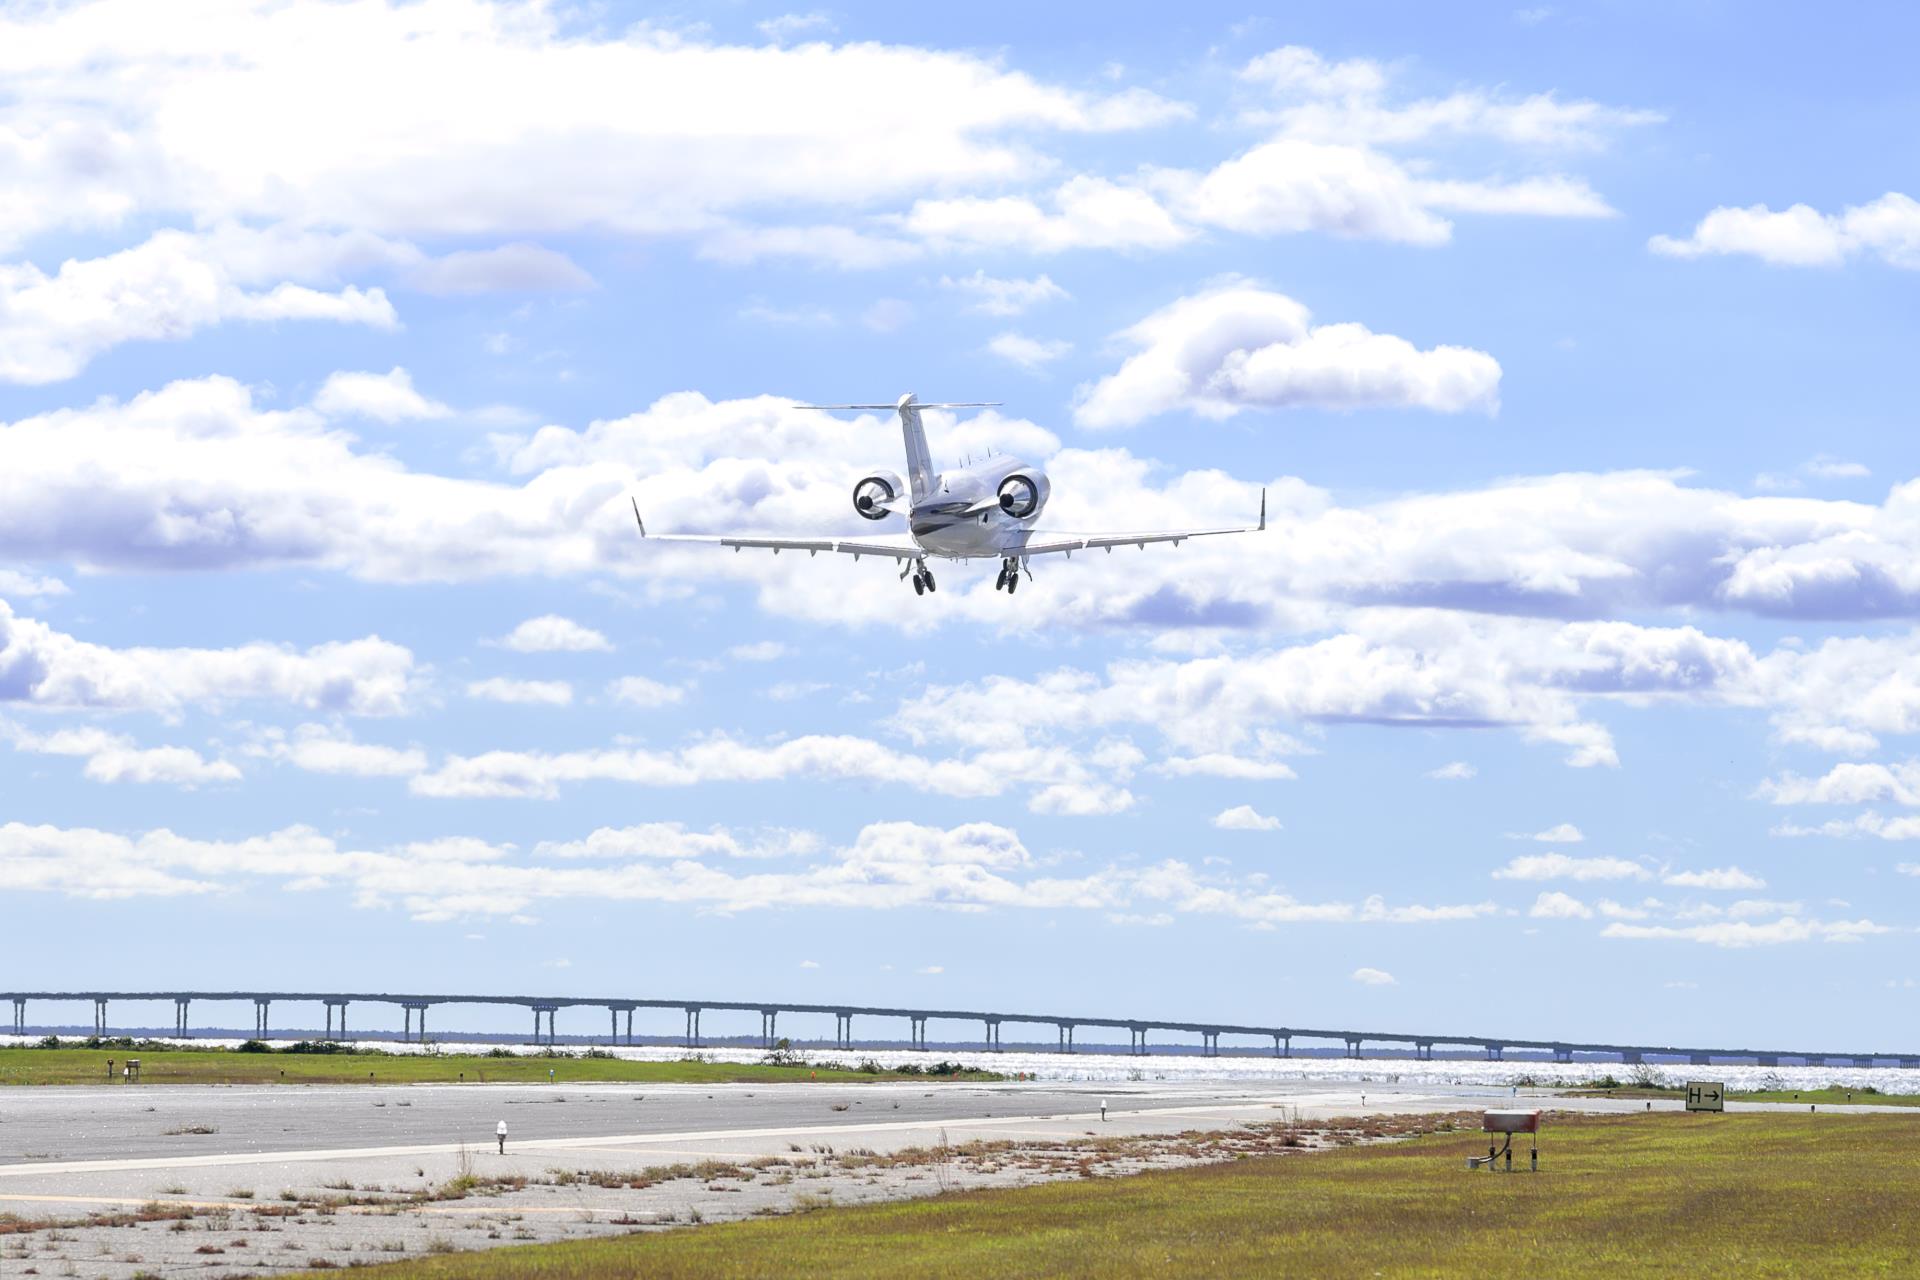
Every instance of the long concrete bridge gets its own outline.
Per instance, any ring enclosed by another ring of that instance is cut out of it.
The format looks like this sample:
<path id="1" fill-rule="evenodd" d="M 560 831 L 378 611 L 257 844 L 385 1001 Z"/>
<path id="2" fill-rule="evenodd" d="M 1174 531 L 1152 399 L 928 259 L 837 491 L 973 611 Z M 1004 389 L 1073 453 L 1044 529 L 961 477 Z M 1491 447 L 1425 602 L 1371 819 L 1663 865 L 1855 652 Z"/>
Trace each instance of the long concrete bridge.
<path id="1" fill-rule="evenodd" d="M 269 1037 L 273 1004 L 324 1005 L 327 1038 L 345 1039 L 350 1005 L 396 1006 L 403 1012 L 403 1039 L 425 1041 L 428 1010 L 441 1006 L 518 1006 L 533 1013 L 533 1044 L 554 1044 L 559 1010 L 604 1009 L 610 1018 L 605 1044 L 634 1044 L 633 1016 L 636 1009 L 676 1010 L 685 1014 L 685 1044 L 700 1047 L 702 1012 L 759 1013 L 762 1044 L 772 1046 L 780 1014 L 835 1016 L 835 1048 L 855 1049 L 854 1018 L 907 1023 L 909 1044 L 926 1049 L 928 1022 L 975 1024 L 982 1028 L 981 1048 L 998 1051 L 1004 1024 L 1055 1028 L 1059 1053 L 1073 1053 L 1077 1030 L 1127 1030 L 1131 1054 L 1148 1054 L 1152 1035 L 1198 1036 L 1202 1054 L 1218 1057 L 1223 1036 L 1260 1043 L 1228 1047 L 1263 1054 L 1270 1040 L 1272 1056 L 1291 1056 L 1295 1040 L 1344 1044 L 1347 1057 L 1360 1058 L 1364 1046 L 1405 1046 L 1419 1059 L 1432 1059 L 1435 1049 L 1484 1053 L 1488 1060 L 1502 1060 L 1508 1051 L 1546 1053 L 1556 1062 L 1572 1062 L 1576 1055 L 1631 1064 L 1667 1058 L 1703 1066 L 1719 1062 L 1750 1062 L 1767 1067 L 1793 1061 L 1809 1065 L 1920 1067 L 1920 1054 L 1877 1051 L 1842 1053 L 1793 1049 L 1684 1046 L 1556 1040 L 1507 1036 L 1459 1035 L 968 1010 L 784 1002 L 499 995 L 403 994 L 399 993 L 165 990 L 141 992 L 69 991 L 20 991 L 0 994 L 12 1001 L 14 1034 L 26 1034 L 28 1002 L 93 1003 L 95 1035 L 109 1035 L 109 1007 L 116 1003 L 172 1003 L 175 1035 L 190 1037 L 189 1013 L 194 1004 L 252 1004 L 255 1036 Z"/>

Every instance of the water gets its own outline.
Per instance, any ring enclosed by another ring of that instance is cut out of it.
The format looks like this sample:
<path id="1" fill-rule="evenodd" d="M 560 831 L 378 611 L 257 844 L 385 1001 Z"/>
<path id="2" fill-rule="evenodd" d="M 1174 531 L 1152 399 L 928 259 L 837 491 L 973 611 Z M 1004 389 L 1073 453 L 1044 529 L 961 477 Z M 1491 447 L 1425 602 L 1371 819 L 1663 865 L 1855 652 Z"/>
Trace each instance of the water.
<path id="1" fill-rule="evenodd" d="M 1887 1094 L 1920 1094 L 1920 1068 L 1651 1064 L 1642 1067 L 1596 1062 L 1489 1061 L 1476 1059 L 1361 1059 L 1257 1056 L 1133 1055 L 1085 1052 L 1070 1054 L 1018 1049 L 997 1053 L 964 1050 L 834 1049 L 803 1047 L 795 1051 L 808 1062 L 852 1067 L 869 1060 L 887 1068 L 953 1062 L 1010 1076 L 1020 1074 L 1045 1083 L 1292 1084 L 1310 1083 L 1472 1086 L 1495 1090 L 1512 1086 L 1577 1087 L 1610 1075 L 1618 1082 L 1678 1086 L 1691 1079 L 1718 1079 L 1734 1090 L 1771 1089 L 1872 1088 Z M 717 1045 L 694 1051 L 668 1046 L 615 1046 L 595 1050 L 624 1060 L 670 1062 L 696 1055 L 711 1062 L 759 1063 L 766 1059 L 763 1050 L 741 1045 Z M 502 1047 L 496 1043 L 437 1041 L 427 1045 L 381 1040 L 342 1042 L 345 1047 L 394 1053 L 484 1054 Z M 233 1047 L 238 1038 L 193 1037 L 181 1047 Z M 37 1037 L 0 1036 L 0 1044 L 31 1044 Z M 515 1053 L 537 1057 L 541 1049 L 514 1045 Z M 578 1056 L 586 1046 L 569 1046 L 558 1051 Z"/>

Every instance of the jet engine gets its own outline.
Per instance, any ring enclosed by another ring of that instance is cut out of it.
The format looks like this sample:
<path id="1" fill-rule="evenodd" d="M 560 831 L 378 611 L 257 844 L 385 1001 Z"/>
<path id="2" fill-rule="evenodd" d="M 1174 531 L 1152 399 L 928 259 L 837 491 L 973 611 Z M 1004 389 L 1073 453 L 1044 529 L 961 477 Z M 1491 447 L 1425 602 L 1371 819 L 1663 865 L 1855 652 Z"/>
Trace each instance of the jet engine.
<path id="1" fill-rule="evenodd" d="M 1003 512 L 1014 519 L 1024 519 L 1037 515 L 1045 504 L 1050 492 L 1050 484 L 1044 473 L 1036 470 L 1030 474 L 1017 472 L 1007 475 L 1001 482 L 998 492 L 999 505 Z"/>
<path id="2" fill-rule="evenodd" d="M 898 474 L 891 472 L 876 472 L 860 480 L 853 489 L 853 506 L 860 515 L 870 520 L 881 520 L 901 509 L 896 505 L 907 491 L 905 482 Z"/>

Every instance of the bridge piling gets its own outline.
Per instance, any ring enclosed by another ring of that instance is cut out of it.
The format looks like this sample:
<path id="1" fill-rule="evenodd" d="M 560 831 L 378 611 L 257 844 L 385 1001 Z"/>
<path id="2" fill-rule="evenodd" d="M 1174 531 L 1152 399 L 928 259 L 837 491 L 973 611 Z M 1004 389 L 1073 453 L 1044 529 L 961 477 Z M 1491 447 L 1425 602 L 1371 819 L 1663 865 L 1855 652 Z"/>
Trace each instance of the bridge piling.
<path id="1" fill-rule="evenodd" d="M 26 1000 L 21 997 L 13 997 L 14 1018 L 13 1032 L 17 1035 L 25 1034 L 25 1020 Z"/>
<path id="2" fill-rule="evenodd" d="M 94 1001 L 94 1033 L 96 1037 L 104 1037 L 107 1029 L 107 1000 L 97 996 Z"/>
<path id="3" fill-rule="evenodd" d="M 190 1033 L 188 1028 L 190 999 L 186 997 L 175 996 L 176 1010 L 176 1034 L 183 1038 L 187 1037 Z"/>

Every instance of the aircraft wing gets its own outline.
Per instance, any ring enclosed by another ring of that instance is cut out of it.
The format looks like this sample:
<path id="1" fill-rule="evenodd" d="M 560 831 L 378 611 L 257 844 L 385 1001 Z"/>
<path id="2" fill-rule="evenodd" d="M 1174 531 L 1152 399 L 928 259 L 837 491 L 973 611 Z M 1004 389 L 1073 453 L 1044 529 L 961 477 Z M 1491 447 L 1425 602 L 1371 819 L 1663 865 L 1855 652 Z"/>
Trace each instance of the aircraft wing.
<path id="1" fill-rule="evenodd" d="M 733 548 L 736 552 L 743 549 L 767 549 L 777 555 L 784 550 L 805 551 L 811 556 L 823 551 L 860 557 L 866 555 L 899 559 L 921 559 L 927 554 L 906 535 L 885 535 L 869 538 L 791 538 L 756 535 L 669 535 L 647 534 L 635 501 L 634 509 L 641 536 L 652 541 L 710 544 Z"/>
<path id="2" fill-rule="evenodd" d="M 1185 530 L 1167 530 L 1146 532 L 1086 534 L 1076 533 L 1058 533 L 1039 530 L 1030 531 L 1021 542 L 1009 545 L 1007 555 L 1027 557 L 1053 553 L 1070 554 L 1075 551 L 1132 546 L 1143 548 L 1150 543 L 1178 543 L 1191 538 L 1264 531 L 1266 527 L 1266 497 L 1263 489 L 1259 523 L 1255 526 Z"/>

